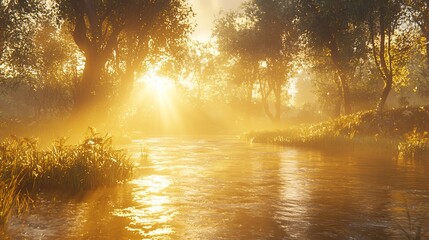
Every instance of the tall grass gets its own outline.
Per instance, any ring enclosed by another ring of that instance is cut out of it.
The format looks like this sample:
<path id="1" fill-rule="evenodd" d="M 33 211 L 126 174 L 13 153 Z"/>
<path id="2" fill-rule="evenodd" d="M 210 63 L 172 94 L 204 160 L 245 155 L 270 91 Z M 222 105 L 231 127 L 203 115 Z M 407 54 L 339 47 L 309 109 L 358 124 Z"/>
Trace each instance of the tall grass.
<path id="1" fill-rule="evenodd" d="M 398 145 L 399 154 L 400 158 L 404 159 L 415 160 L 421 160 L 428 159 L 429 161 L 429 143 L 428 132 L 418 132 L 416 128 L 413 131 L 406 135 L 405 140 Z"/>
<path id="2" fill-rule="evenodd" d="M 10 215 L 15 211 L 19 213 L 27 210 L 30 202 L 31 202 L 31 198 L 29 198 L 28 193 L 22 193 L 19 188 L 20 184 L 22 178 L 20 174 L 12 175 L 11 179 L 4 179 L 0 180 L 0 226 L 6 223 Z"/>
<path id="3" fill-rule="evenodd" d="M 412 159 L 429 159 L 429 142 L 427 133 L 429 130 L 429 106 L 423 107 L 395 109 L 383 112 L 370 111 L 360 112 L 317 124 L 301 126 L 282 130 L 263 132 L 252 132 L 245 134 L 245 138 L 250 141 L 254 142 L 320 148 L 324 149 L 343 150 L 357 149 L 361 152 L 363 150 L 370 151 L 383 149 L 383 153 L 392 154 L 400 152 L 403 158 Z"/>
<path id="4" fill-rule="evenodd" d="M 91 189 L 103 186 L 107 186 L 126 181 L 131 177 L 133 165 L 125 151 L 113 149 L 112 140 L 108 135 L 101 136 L 92 129 L 90 129 L 85 138 L 80 144 L 74 145 L 67 145 L 64 138 L 58 140 L 53 143 L 51 148 L 47 150 L 40 150 L 35 139 L 11 137 L 3 140 L 0 145 L 0 224 L 6 222 L 9 215 L 15 209 L 22 209 L 29 198 L 21 192 L 34 192 L 44 190 L 56 190 L 77 192 Z"/>
<path id="5" fill-rule="evenodd" d="M 407 203 L 406 206 L 405 210 L 406 216 L 406 224 L 401 224 L 397 222 L 397 225 L 399 229 L 407 240 L 419 240 L 426 239 L 428 231 L 427 225 L 428 221 L 428 211 L 427 207 L 424 209 L 420 209 L 415 213 L 411 213 L 411 211 Z"/>

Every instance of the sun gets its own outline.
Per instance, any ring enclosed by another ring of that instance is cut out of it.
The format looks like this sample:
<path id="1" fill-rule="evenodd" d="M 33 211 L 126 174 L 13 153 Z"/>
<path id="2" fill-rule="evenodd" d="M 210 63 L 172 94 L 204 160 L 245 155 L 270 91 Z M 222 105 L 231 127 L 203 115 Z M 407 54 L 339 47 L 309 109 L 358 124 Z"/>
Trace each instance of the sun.
<path id="1" fill-rule="evenodd" d="M 178 110 L 180 106 L 179 93 L 176 82 L 171 78 L 160 76 L 155 71 L 144 74 L 139 80 L 138 78 L 137 85 L 139 86 L 136 90 L 135 94 L 141 107 L 148 107 L 153 115 L 152 117 L 159 117 L 159 126 L 163 129 L 168 129 L 174 127 L 180 127 L 182 124 L 182 120 Z"/>
<path id="2" fill-rule="evenodd" d="M 146 76 L 141 79 L 144 87 L 147 93 L 148 93 L 158 101 L 164 101 L 169 98 L 170 94 L 173 92 L 174 88 L 174 84 L 172 80 L 168 78 L 159 76 L 157 75 L 151 75 L 153 74 Z"/>

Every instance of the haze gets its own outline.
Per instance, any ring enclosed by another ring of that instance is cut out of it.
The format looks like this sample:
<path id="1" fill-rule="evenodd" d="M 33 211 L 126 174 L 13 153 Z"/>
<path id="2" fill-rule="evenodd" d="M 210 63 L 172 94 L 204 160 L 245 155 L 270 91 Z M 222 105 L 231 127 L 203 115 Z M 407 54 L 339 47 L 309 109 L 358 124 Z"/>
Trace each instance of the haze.
<path id="1" fill-rule="evenodd" d="M 0 5 L 0 239 L 346 239 L 427 239 L 429 235 L 429 47 L 429 0 L 387 0 L 125 0 L 1 0 Z"/>

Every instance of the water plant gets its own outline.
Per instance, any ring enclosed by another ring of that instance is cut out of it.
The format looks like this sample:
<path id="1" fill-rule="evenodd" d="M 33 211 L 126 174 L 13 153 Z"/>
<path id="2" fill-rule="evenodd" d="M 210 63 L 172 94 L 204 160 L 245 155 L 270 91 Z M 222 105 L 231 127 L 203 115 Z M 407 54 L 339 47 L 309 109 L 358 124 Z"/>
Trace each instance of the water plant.
<path id="1" fill-rule="evenodd" d="M 125 151 L 121 150 L 116 150 L 112 145 L 112 139 L 109 135 L 101 136 L 91 128 L 82 142 L 76 145 L 68 145 L 65 138 L 61 138 L 55 141 L 48 150 L 41 150 L 38 146 L 37 140 L 32 138 L 19 138 L 12 136 L 3 140 L 0 144 L 0 225 L 6 222 L 8 217 L 12 211 L 24 209 L 30 199 L 28 194 L 22 194 L 25 192 L 34 192 L 46 190 L 55 190 L 77 192 L 115 184 L 128 180 L 131 176 L 133 168 L 133 164 Z"/>
<path id="2" fill-rule="evenodd" d="M 20 213 L 28 210 L 29 204 L 31 203 L 31 199 L 27 193 L 22 193 L 19 188 L 22 177 L 20 174 L 13 174 L 10 179 L 4 179 L 0 180 L 0 226 L 6 223 L 13 211 Z"/>
<path id="3" fill-rule="evenodd" d="M 405 208 L 406 218 L 406 224 L 402 225 L 398 223 L 397 224 L 397 225 L 399 229 L 407 240 L 417 240 L 426 239 L 428 231 L 426 227 L 428 216 L 427 206 L 423 211 L 419 208 L 419 214 L 412 214 L 408 205 L 407 203 Z"/>
<path id="4" fill-rule="evenodd" d="M 404 159 L 415 160 L 429 159 L 429 142 L 428 133 L 427 131 L 421 132 L 417 131 L 416 127 L 413 131 L 405 135 L 405 140 L 398 145 L 399 156 Z"/>

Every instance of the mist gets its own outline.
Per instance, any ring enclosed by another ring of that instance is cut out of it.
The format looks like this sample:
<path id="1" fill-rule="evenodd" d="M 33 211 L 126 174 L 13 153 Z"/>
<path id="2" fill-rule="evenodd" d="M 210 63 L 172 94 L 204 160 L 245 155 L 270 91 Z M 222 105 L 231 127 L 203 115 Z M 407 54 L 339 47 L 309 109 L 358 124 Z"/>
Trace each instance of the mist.
<path id="1" fill-rule="evenodd" d="M 0 239 L 104 238 L 109 239 L 333 239 L 390 239 L 394 238 L 421 239 L 427 236 L 428 183 L 429 137 L 429 44 L 429 5 L 427 1 L 277 0 L 163 0 L 141 1 L 33 0 L 21 1 L 0 1 Z"/>

